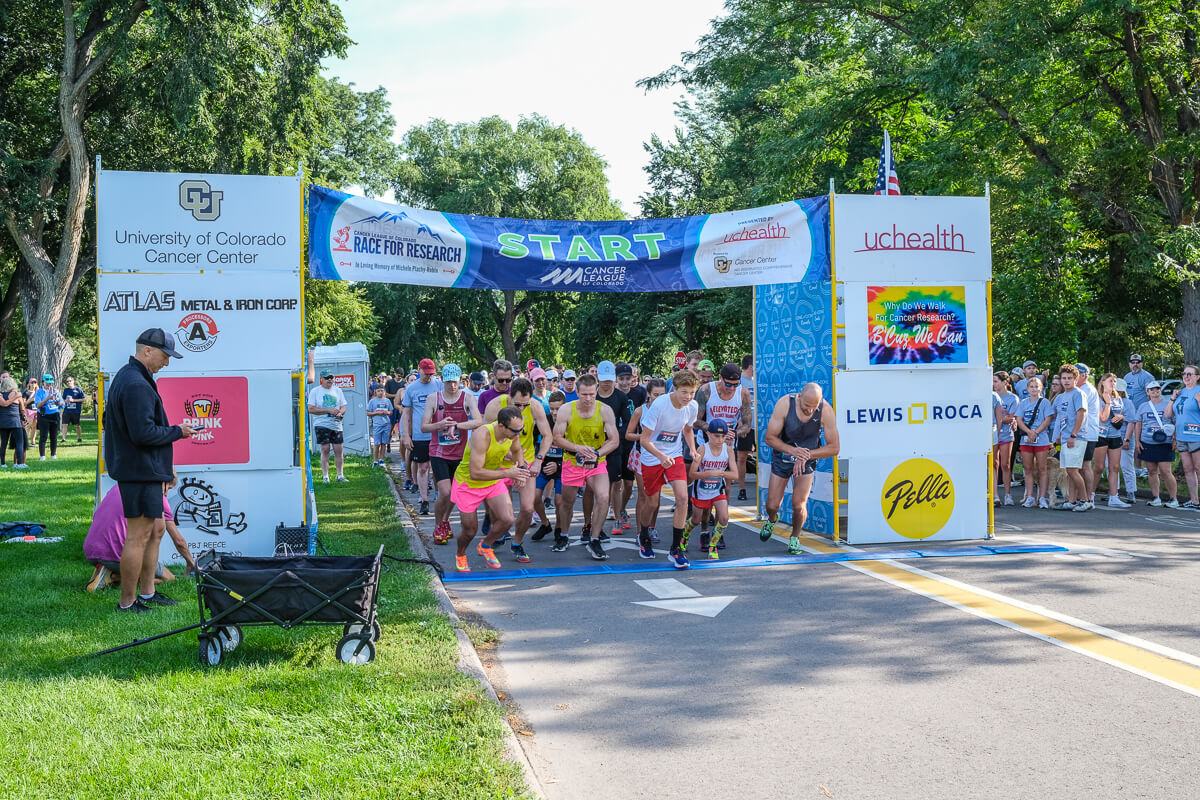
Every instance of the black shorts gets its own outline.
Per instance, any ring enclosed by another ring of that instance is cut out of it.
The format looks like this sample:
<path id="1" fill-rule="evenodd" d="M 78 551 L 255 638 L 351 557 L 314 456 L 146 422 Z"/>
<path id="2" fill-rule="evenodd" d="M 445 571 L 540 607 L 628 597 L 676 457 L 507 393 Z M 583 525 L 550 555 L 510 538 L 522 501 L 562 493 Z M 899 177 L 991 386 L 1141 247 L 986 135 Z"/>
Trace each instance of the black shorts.
<path id="1" fill-rule="evenodd" d="M 413 448 L 411 456 L 411 460 L 416 463 L 424 463 L 429 462 L 431 457 L 429 451 L 431 440 L 424 440 L 422 441 L 413 441 Z"/>
<path id="2" fill-rule="evenodd" d="M 342 431 L 320 426 L 314 427 L 316 441 L 318 445 L 341 445 L 343 442 L 343 433 Z"/>
<path id="3" fill-rule="evenodd" d="M 163 516 L 163 481 L 118 481 L 118 488 L 122 501 L 124 517 L 128 519 L 143 517 L 160 520 Z"/>
<path id="4" fill-rule="evenodd" d="M 1174 463 L 1175 453 L 1170 441 L 1162 443 L 1142 443 L 1142 450 L 1139 457 L 1141 461 L 1148 463 L 1166 463 L 1170 464 Z"/>
<path id="5" fill-rule="evenodd" d="M 455 472 L 461 463 L 461 459 L 455 460 L 451 460 L 430 456 L 429 460 L 431 464 L 435 482 L 439 482 L 452 479 Z"/>
<path id="6" fill-rule="evenodd" d="M 793 476 L 793 463 L 783 463 L 779 458 L 772 458 L 771 463 L 771 471 L 773 475 L 786 479 Z M 805 464 L 802 474 L 811 474 L 815 472 L 817 461 L 814 459 L 809 459 Z"/>
<path id="7" fill-rule="evenodd" d="M 757 445 L 757 441 L 756 430 L 752 430 L 745 435 L 737 437 L 736 446 L 736 451 L 747 452 L 751 452 L 755 450 Z"/>
<path id="8" fill-rule="evenodd" d="M 79 408 L 74 410 L 64 410 L 62 418 L 64 425 L 80 425 L 81 411 Z"/>
<path id="9" fill-rule="evenodd" d="M 623 446 L 614 451 L 609 453 L 606 458 L 606 463 L 607 471 L 610 482 L 614 482 L 622 480 L 634 480 L 634 472 L 627 467 L 629 453 L 632 448 L 632 443 L 631 442 L 628 450 Z"/>
<path id="10" fill-rule="evenodd" d="M 1115 437 L 1102 437 L 1096 444 L 1097 448 L 1104 447 L 1118 450 L 1122 449 L 1123 443 L 1123 438 L 1119 436 Z"/>
<path id="11" fill-rule="evenodd" d="M 1094 453 L 1098 443 L 1097 441 L 1088 441 L 1085 449 L 1084 460 L 1085 463 L 1093 460 Z"/>

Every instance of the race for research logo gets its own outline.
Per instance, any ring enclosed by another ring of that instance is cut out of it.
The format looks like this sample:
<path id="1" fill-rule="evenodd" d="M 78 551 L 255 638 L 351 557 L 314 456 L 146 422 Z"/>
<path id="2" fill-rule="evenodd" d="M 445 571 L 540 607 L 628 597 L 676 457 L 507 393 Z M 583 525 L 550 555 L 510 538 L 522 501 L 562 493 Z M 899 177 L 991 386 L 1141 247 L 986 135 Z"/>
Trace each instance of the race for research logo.
<path id="1" fill-rule="evenodd" d="M 221 205 L 224 192 L 212 189 L 211 185 L 206 181 L 201 179 L 189 179 L 182 181 L 179 185 L 179 205 L 185 210 L 190 212 L 196 221 L 213 221 L 219 218 L 221 210 Z"/>
<path id="2" fill-rule="evenodd" d="M 903 462 L 893 469 L 884 482 L 881 494 L 881 510 L 889 526 L 899 535 L 911 539 L 924 539 L 937 533 L 947 524 L 955 506 L 954 486 L 946 470 L 938 463 L 926 458 L 913 458 Z"/>

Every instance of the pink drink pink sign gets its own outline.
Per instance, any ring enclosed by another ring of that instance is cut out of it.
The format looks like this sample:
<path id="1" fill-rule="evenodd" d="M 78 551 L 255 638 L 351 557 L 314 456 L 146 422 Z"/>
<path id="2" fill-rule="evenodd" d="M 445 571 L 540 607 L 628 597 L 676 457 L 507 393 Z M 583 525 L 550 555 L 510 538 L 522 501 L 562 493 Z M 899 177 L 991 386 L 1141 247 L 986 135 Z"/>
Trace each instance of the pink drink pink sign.
<path id="1" fill-rule="evenodd" d="M 174 462 L 176 466 L 226 464 L 244 464 L 250 461 L 248 397 L 248 383 L 246 377 L 164 377 L 157 381 L 169 421 L 173 424 L 188 424 L 197 430 L 192 439 L 184 439 L 174 443 Z"/>

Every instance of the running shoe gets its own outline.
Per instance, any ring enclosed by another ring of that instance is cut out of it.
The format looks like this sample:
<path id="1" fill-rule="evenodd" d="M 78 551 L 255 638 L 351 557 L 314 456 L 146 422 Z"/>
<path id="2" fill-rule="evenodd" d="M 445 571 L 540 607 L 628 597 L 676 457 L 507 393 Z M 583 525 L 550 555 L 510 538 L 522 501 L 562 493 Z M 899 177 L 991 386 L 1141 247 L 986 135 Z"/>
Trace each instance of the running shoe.
<path id="1" fill-rule="evenodd" d="M 738 495 L 738 501 L 747 501 L 747 494 L 745 489 L 740 489 Z"/>
<path id="2" fill-rule="evenodd" d="M 1195 511 L 1200 510 L 1200 505 L 1194 502 L 1189 500 L 1189 501 L 1180 505 L 1180 509 L 1184 510 L 1188 510 Z"/>
<path id="3" fill-rule="evenodd" d="M 147 605 L 170 606 L 178 605 L 178 601 L 171 598 L 165 595 L 157 591 L 150 597 L 142 597 L 139 595 L 137 600 Z"/>
<path id="4" fill-rule="evenodd" d="M 715 542 L 715 546 L 717 550 L 722 550 L 726 549 L 726 540 L 724 535 Z"/>
<path id="5" fill-rule="evenodd" d="M 435 528 L 433 539 L 434 543 L 438 545 L 445 545 L 451 537 L 452 531 L 448 522 L 443 522 Z"/>
<path id="6" fill-rule="evenodd" d="M 427 501 L 421 501 L 419 505 L 419 514 L 423 515 L 427 515 L 429 512 L 429 505 Z"/>
<path id="7" fill-rule="evenodd" d="M 585 524 L 583 527 L 580 539 L 582 543 L 586 544 L 590 541 L 591 537 L 591 533 L 592 527 L 590 524 Z"/>
<path id="8" fill-rule="evenodd" d="M 650 540 L 648 535 L 644 534 L 639 536 L 639 554 L 642 559 L 652 559 L 656 557 Z"/>
<path id="9" fill-rule="evenodd" d="M 1014 506 L 1014 501 L 1011 494 L 1005 494 L 1003 500 L 1003 506 Z"/>
<path id="10" fill-rule="evenodd" d="M 707 531 L 702 531 L 700 535 L 700 548 L 702 552 L 707 551 L 710 547 L 711 534 Z"/>
<path id="11" fill-rule="evenodd" d="M 551 533 L 552 529 L 550 525 L 547 523 L 538 528 L 531 536 L 531 541 L 540 541 L 546 536 Z"/>
<path id="12" fill-rule="evenodd" d="M 552 552 L 564 552 L 568 549 L 570 542 L 568 537 L 564 535 L 556 535 L 554 541 L 552 548 Z"/>
<path id="13" fill-rule="evenodd" d="M 1037 504 L 1037 499 L 1031 495 L 1031 496 L 1026 497 L 1022 505 L 1023 508 L 1034 508 Z"/>
<path id="14" fill-rule="evenodd" d="M 602 528 L 598 536 L 599 541 L 604 542 L 608 542 L 611 538 L 609 534 L 604 530 Z"/>
<path id="15" fill-rule="evenodd" d="M 1147 503 L 1148 506 L 1155 507 L 1162 507 L 1164 504 L 1160 497 L 1155 497 Z"/>
<path id="16" fill-rule="evenodd" d="M 1115 495 L 1110 495 L 1106 504 L 1110 507 L 1117 508 L 1130 508 L 1131 505 L 1121 500 L 1119 496 Z"/>
<path id="17" fill-rule="evenodd" d="M 680 548 L 671 548 L 668 555 L 668 561 L 675 569 L 687 569 L 690 565 L 688 560 Z"/>
<path id="18" fill-rule="evenodd" d="M 1073 511 L 1076 505 L 1075 503 L 1068 501 L 1057 504 L 1053 508 L 1054 510 L 1065 511 Z"/>
<path id="19" fill-rule="evenodd" d="M 543 505 L 545 510 L 551 510 L 553 506 L 553 502 L 551 498 L 548 497 L 544 499 Z"/>
<path id="20" fill-rule="evenodd" d="M 650 538 L 651 542 L 656 543 L 660 543 L 660 538 L 653 526 L 649 530 Z"/>
<path id="21" fill-rule="evenodd" d="M 151 609 L 139 599 L 135 599 L 134 603 L 127 607 L 123 607 L 118 603 L 115 610 L 122 613 L 131 613 L 140 614 L 149 612 Z"/>
<path id="22" fill-rule="evenodd" d="M 323 482 L 324 484 L 328 484 L 330 483 L 330 479 L 327 475 L 323 477 Z"/>
<path id="23" fill-rule="evenodd" d="M 708 554 L 709 560 L 719 560 L 720 556 L 719 555 L 718 548 L 714 547 L 709 547 Z"/>
<path id="24" fill-rule="evenodd" d="M 495 555 L 493 548 L 488 547 L 484 547 L 482 541 L 477 544 L 477 553 L 484 559 L 488 566 L 494 569 L 501 569 L 501 564 Z"/>
<path id="25" fill-rule="evenodd" d="M 412 491 L 414 488 L 412 481 L 406 479 L 402 488 L 406 491 Z"/>
<path id="26" fill-rule="evenodd" d="M 1090 510 L 1088 502 L 1081 502 L 1083 503 L 1076 504 L 1071 510 L 1078 513 L 1085 512 Z"/>
<path id="27" fill-rule="evenodd" d="M 1039 499 L 1038 504 L 1039 509 L 1048 509 L 1050 508 L 1049 504 L 1048 499 L 1043 497 Z"/>
<path id="28" fill-rule="evenodd" d="M 596 560 L 606 560 L 609 556 L 604 550 L 599 539 L 591 539 L 587 545 L 587 549 L 592 558 Z"/>
<path id="29" fill-rule="evenodd" d="M 628 530 L 632 528 L 630 518 L 627 512 L 622 512 L 621 519 L 621 526 L 623 530 Z"/>
<path id="30" fill-rule="evenodd" d="M 494 546 L 502 545 L 510 540 L 513 536 L 509 533 L 506 533 L 501 536 L 494 542 Z"/>
<path id="31" fill-rule="evenodd" d="M 798 555 L 803 553 L 798 535 L 789 537 L 788 548 L 788 554 L 793 555 Z"/>
<path id="32" fill-rule="evenodd" d="M 513 543 L 510 547 L 514 555 L 515 559 L 518 563 L 527 563 L 531 562 L 531 558 L 527 554 L 521 544 Z"/>
<path id="33" fill-rule="evenodd" d="M 350 481 L 343 475 L 338 475 L 336 480 L 340 483 L 347 483 Z"/>
<path id="34" fill-rule="evenodd" d="M 1174 509 L 1180 508 L 1180 505 L 1177 499 L 1173 498 L 1165 503 L 1164 502 L 1164 507 Z"/>
<path id="35" fill-rule="evenodd" d="M 468 562 L 466 555 L 456 555 L 455 559 L 456 561 L 456 568 L 458 572 L 471 572 Z"/>
<path id="36" fill-rule="evenodd" d="M 759 537 L 760 535 L 760 541 L 765 542 L 769 541 L 772 537 L 775 523 L 769 520 L 764 522 L 760 530 Z"/>

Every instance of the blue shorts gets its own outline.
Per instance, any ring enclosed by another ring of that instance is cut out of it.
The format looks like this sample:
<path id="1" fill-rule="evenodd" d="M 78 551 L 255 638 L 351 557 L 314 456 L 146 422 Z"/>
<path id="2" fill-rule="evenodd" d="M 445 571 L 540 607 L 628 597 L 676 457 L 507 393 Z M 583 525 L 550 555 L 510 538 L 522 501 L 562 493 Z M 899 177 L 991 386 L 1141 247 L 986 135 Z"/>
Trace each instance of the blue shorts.
<path id="1" fill-rule="evenodd" d="M 543 473 L 539 472 L 535 481 L 535 487 L 539 492 L 544 489 L 547 484 L 553 479 L 555 494 L 562 494 L 562 475 L 561 462 L 558 462 L 559 468 L 553 478 L 549 478 Z"/>

